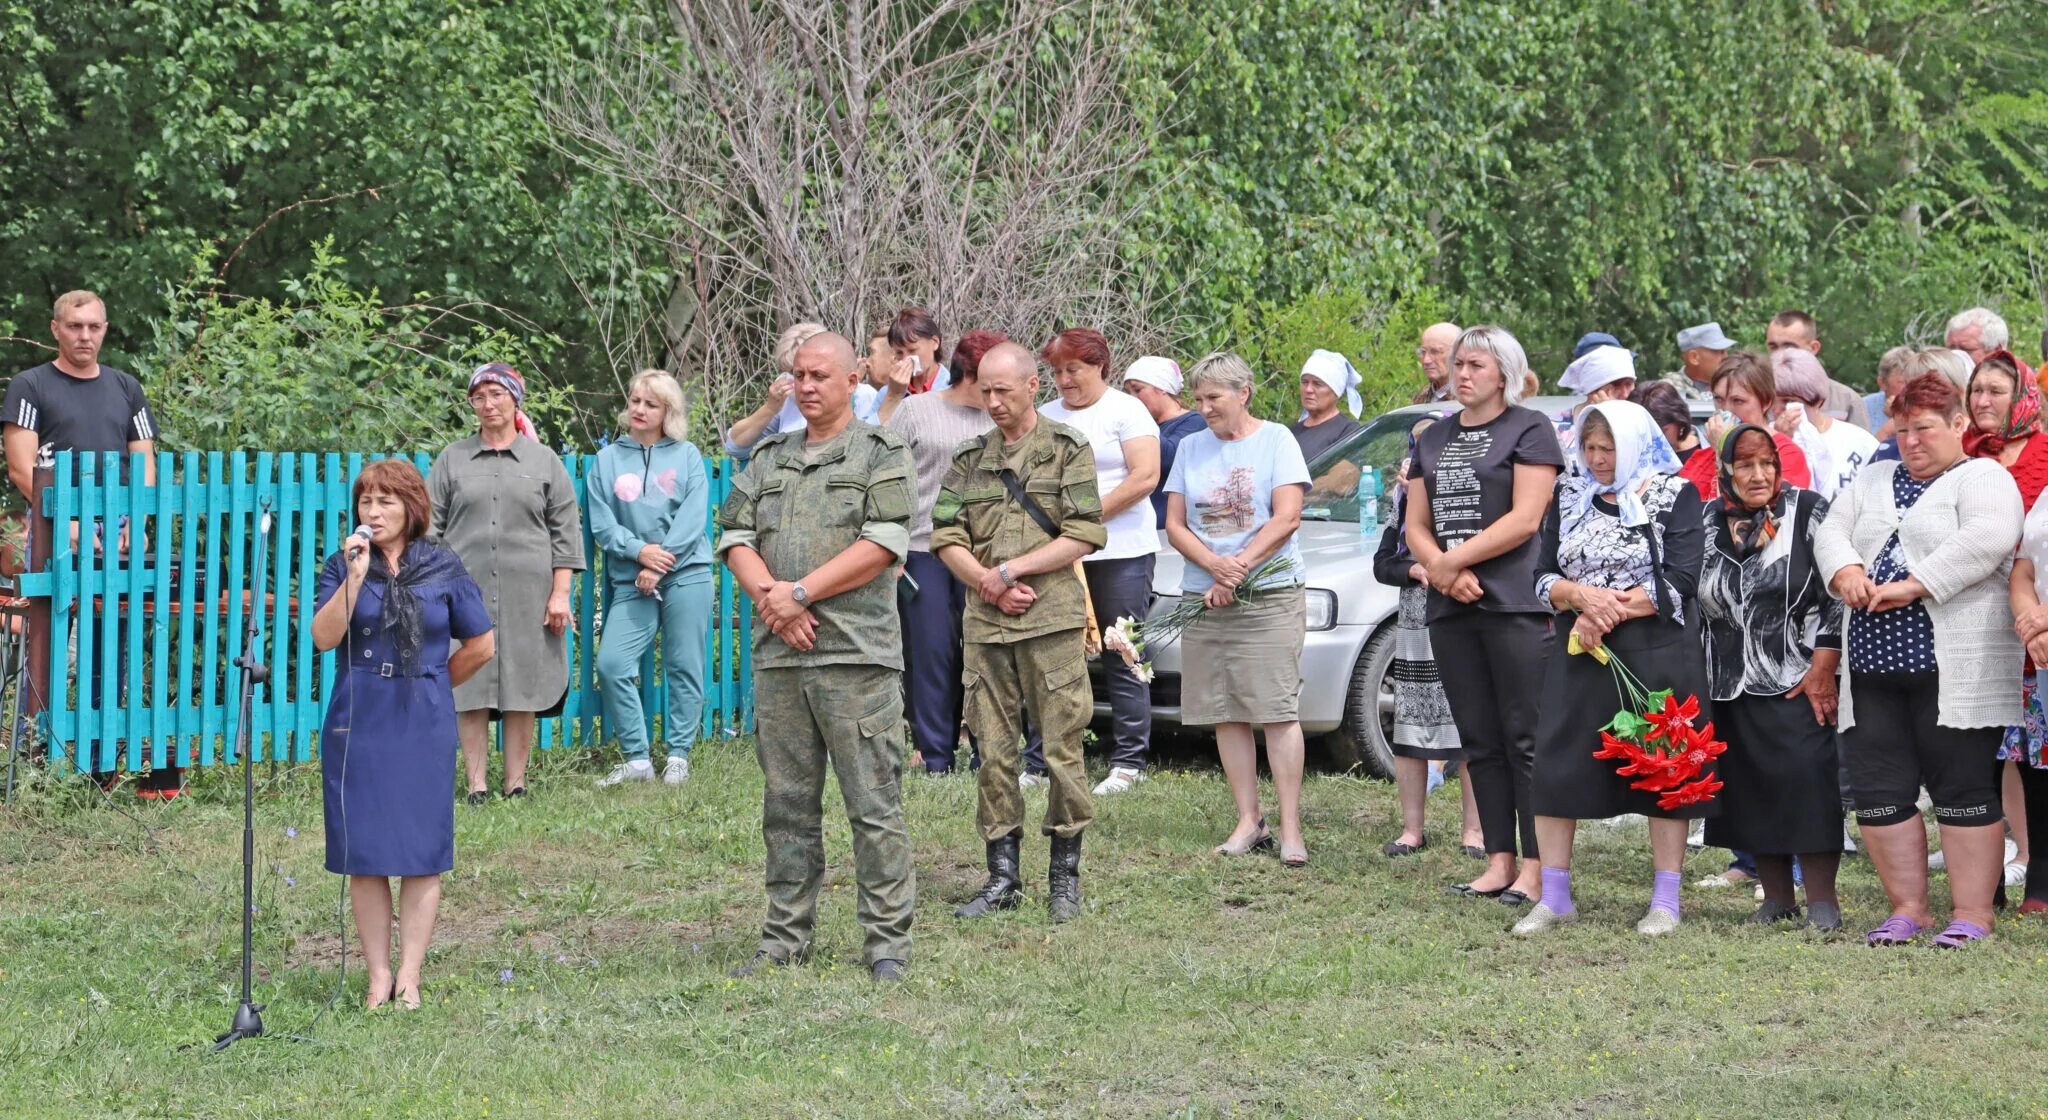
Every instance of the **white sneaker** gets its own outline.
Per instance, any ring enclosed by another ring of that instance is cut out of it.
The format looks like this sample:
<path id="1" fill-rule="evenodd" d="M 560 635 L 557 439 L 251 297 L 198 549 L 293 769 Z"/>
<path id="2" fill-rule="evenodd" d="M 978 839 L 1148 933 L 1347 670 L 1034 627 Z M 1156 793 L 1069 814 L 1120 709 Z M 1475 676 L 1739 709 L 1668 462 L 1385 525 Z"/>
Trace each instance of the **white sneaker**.
<path id="1" fill-rule="evenodd" d="M 1021 773 L 1018 780 L 1020 789 L 1030 789 L 1044 787 L 1049 785 L 1049 779 L 1046 775 L 1027 773 Z"/>
<path id="2" fill-rule="evenodd" d="M 1945 851 L 1937 850 L 1928 856 L 1928 867 L 1930 871 L 1938 872 L 1945 871 Z"/>
<path id="3" fill-rule="evenodd" d="M 2027 878 L 2028 864 L 2010 862 L 2004 865 L 2003 885 L 2007 887 L 2024 887 Z"/>
<path id="4" fill-rule="evenodd" d="M 1847 854 L 1857 854 L 1858 848 L 1846 819 L 1843 828 L 1843 842 L 1842 853 Z"/>
<path id="5" fill-rule="evenodd" d="M 1661 908 L 1653 907 L 1636 924 L 1636 931 L 1643 936 L 1659 936 L 1676 931 L 1680 926 L 1680 918 Z"/>
<path id="6" fill-rule="evenodd" d="M 1127 792 L 1133 785 L 1148 780 L 1144 772 L 1131 768 L 1118 767 L 1112 769 L 1107 777 L 1093 789 L 1092 793 L 1097 796 Z"/>
<path id="7" fill-rule="evenodd" d="M 667 760 L 662 776 L 662 780 L 666 785 L 675 786 L 681 785 L 688 781 L 690 774 L 690 767 L 687 759 L 679 756 L 670 756 Z"/>
<path id="8" fill-rule="evenodd" d="M 1691 850 L 1703 850 L 1705 846 L 1704 837 L 1704 820 L 1695 820 L 1689 828 L 1686 843 L 1687 848 Z"/>
<path id="9" fill-rule="evenodd" d="M 602 789 L 629 782 L 653 781 L 654 773 L 650 760 L 644 759 L 635 759 L 614 767 L 605 777 L 598 780 L 595 784 Z"/>
<path id="10" fill-rule="evenodd" d="M 2018 854 L 2017 843 L 2008 837 L 2003 844 L 2003 861 L 2009 864 L 2014 862 Z"/>
<path id="11" fill-rule="evenodd" d="M 1575 923 L 1579 919 L 1576 909 L 1561 915 L 1539 902 L 1511 928 L 1511 934 L 1520 937 L 1531 937 L 1545 932 L 1559 925 Z"/>

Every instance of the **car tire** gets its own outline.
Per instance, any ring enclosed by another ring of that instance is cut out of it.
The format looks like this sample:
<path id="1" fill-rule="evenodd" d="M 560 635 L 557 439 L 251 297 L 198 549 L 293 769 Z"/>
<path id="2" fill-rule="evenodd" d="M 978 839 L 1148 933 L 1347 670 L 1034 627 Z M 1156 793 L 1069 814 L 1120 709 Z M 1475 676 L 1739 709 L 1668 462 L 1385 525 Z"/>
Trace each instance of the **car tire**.
<path id="1" fill-rule="evenodd" d="M 1391 739 L 1391 697 L 1395 626 L 1391 619 L 1379 628 L 1363 648 L 1355 665 L 1347 691 L 1343 720 L 1338 730 L 1323 737 L 1323 744 L 1333 766 L 1346 770 L 1362 770 L 1374 778 L 1391 779 L 1395 770 Z"/>

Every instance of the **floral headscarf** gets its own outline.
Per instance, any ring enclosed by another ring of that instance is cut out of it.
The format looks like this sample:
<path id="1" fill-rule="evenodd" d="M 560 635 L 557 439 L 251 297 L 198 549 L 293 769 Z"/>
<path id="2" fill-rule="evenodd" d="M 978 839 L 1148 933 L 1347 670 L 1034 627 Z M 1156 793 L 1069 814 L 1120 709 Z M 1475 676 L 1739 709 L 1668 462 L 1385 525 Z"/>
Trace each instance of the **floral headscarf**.
<path id="1" fill-rule="evenodd" d="M 1986 433 L 1972 429 L 1964 436 L 1965 453 L 1974 457 L 1998 456 L 2010 442 L 2029 437 L 2042 431 L 2043 396 L 2033 371 L 2007 350 L 2000 349 L 1987 355 L 1977 368 L 1980 372 L 1986 363 L 2002 359 L 2013 367 L 2015 397 L 2002 432 Z M 1969 380 L 1974 383 L 1976 371 Z"/>
<path id="2" fill-rule="evenodd" d="M 493 384 L 503 388 L 513 399 L 515 407 L 515 428 L 518 433 L 538 441 L 537 430 L 522 409 L 525 392 L 523 377 L 509 364 L 501 362 L 491 362 L 476 368 L 469 378 L 466 395 L 473 395 L 481 385 Z"/>
<path id="3" fill-rule="evenodd" d="M 1648 524 L 1650 516 L 1637 492 L 1644 482 L 1657 475 L 1674 474 L 1680 469 L 1679 461 L 1651 414 L 1641 406 L 1627 401 L 1610 401 L 1590 406 L 1580 415 L 1577 428 L 1580 438 L 1574 444 L 1573 453 L 1586 484 L 1577 493 L 1572 507 L 1560 511 L 1567 532 L 1592 512 L 1595 499 L 1602 495 L 1613 495 L 1622 525 L 1633 528 Z M 1584 424 L 1588 414 L 1598 412 L 1611 429 L 1617 454 L 1613 483 L 1599 484 L 1583 460 Z"/>
<path id="4" fill-rule="evenodd" d="M 1718 451 L 1719 505 L 1738 559 L 1746 557 L 1768 546 L 1778 532 L 1778 523 L 1784 512 L 1784 500 L 1791 488 L 1784 480 L 1782 458 L 1776 440 L 1770 431 L 1758 425 L 1744 423 L 1736 426 L 1725 435 Z M 1753 432 L 1764 437 L 1779 472 L 1778 491 L 1771 501 L 1759 509 L 1748 508 L 1736 494 L 1733 467 L 1740 436 Z"/>

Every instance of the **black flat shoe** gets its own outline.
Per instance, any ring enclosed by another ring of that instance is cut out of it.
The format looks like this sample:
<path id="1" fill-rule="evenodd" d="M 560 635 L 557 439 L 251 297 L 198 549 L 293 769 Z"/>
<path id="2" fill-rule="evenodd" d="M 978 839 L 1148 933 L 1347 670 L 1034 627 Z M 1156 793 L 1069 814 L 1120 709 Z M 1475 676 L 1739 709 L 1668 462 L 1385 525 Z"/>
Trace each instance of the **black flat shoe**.
<path id="1" fill-rule="evenodd" d="M 1426 837 L 1412 845 L 1397 841 L 1391 841 L 1384 845 L 1382 849 L 1383 855 L 1392 858 L 1404 857 L 1416 853 L 1428 847 Z"/>
<path id="2" fill-rule="evenodd" d="M 468 806 L 475 807 L 488 804 L 496 796 L 489 790 L 477 790 L 468 792 L 465 801 Z"/>
<path id="3" fill-rule="evenodd" d="M 523 785 L 504 792 L 503 797 L 507 799 L 524 798 L 528 796 L 528 791 Z"/>
<path id="4" fill-rule="evenodd" d="M 1443 889 L 1446 894 L 1457 897 L 1474 898 L 1500 898 L 1508 888 L 1499 888 L 1492 890 L 1479 890 L 1474 888 L 1468 883 L 1454 883 L 1446 885 Z"/>
<path id="5" fill-rule="evenodd" d="M 1467 857 L 1483 861 L 1487 858 L 1487 854 L 1483 848 L 1475 845 L 1464 845 L 1461 852 Z"/>
<path id="6" fill-rule="evenodd" d="M 1497 894 L 1497 901 L 1506 906 L 1517 907 L 1527 905 L 1534 900 L 1527 894 L 1516 889 L 1505 889 Z"/>

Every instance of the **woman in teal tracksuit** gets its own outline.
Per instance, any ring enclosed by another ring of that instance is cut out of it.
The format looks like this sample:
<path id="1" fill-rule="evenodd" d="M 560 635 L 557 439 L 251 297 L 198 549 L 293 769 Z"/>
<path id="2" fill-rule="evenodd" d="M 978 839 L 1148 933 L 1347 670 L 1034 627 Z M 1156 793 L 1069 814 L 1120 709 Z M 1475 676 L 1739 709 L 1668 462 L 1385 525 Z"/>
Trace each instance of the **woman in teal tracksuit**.
<path id="1" fill-rule="evenodd" d="M 654 779 L 648 732 L 640 696 L 640 664 L 659 631 L 667 690 L 665 783 L 677 786 L 689 778 L 688 758 L 702 718 L 706 645 L 713 600 L 712 552 L 708 532 L 709 485 L 700 450 L 686 439 L 685 405 L 679 383 L 667 372 L 646 369 L 633 378 L 621 422 L 627 434 L 601 450 L 588 485 L 588 522 L 604 557 L 612 594 L 596 664 L 607 732 L 619 740 L 625 761 L 597 783 L 600 787 Z"/>

